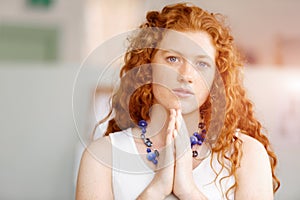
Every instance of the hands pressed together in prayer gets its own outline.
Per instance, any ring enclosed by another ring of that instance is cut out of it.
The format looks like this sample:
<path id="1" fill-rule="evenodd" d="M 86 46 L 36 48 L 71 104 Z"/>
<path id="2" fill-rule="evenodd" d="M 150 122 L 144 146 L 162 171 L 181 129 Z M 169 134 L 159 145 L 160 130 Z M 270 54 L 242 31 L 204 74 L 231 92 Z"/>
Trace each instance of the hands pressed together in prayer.
<path id="1" fill-rule="evenodd" d="M 206 197 L 199 191 L 193 178 L 193 162 L 192 151 L 190 145 L 189 134 L 186 127 L 180 110 L 170 109 L 170 113 L 167 131 L 166 134 L 166 146 L 165 151 L 161 153 L 160 158 L 158 165 L 158 169 L 152 181 L 144 191 L 139 197 L 138 199 L 164 199 L 172 193 L 180 199 L 206 199 Z"/>

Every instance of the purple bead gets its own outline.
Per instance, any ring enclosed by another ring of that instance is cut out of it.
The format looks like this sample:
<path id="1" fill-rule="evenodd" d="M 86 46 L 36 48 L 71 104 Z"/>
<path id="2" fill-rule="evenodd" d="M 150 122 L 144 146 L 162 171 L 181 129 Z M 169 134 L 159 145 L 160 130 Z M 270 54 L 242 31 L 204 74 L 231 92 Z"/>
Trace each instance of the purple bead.
<path id="1" fill-rule="evenodd" d="M 147 127 L 147 122 L 144 120 L 140 120 L 138 124 L 140 127 L 145 128 Z"/>
<path id="2" fill-rule="evenodd" d="M 198 145 L 202 145 L 203 141 L 201 140 L 200 139 L 197 143 Z"/>
<path id="3" fill-rule="evenodd" d="M 154 160 L 156 158 L 156 154 L 153 152 L 151 152 L 147 154 L 147 159 L 150 161 Z"/>
<path id="4" fill-rule="evenodd" d="M 202 132 L 204 134 L 206 134 L 206 129 L 203 129 Z"/>
<path id="5" fill-rule="evenodd" d="M 142 133 L 145 134 L 146 132 L 146 128 L 142 127 Z"/>
<path id="6" fill-rule="evenodd" d="M 200 137 L 199 141 L 204 142 L 205 138 L 201 136 Z"/>
<path id="7" fill-rule="evenodd" d="M 198 140 L 196 136 L 192 136 L 191 135 L 190 140 L 192 146 L 196 144 L 197 144 Z"/>
<path id="8" fill-rule="evenodd" d="M 147 153 L 150 153 L 151 151 L 151 149 L 149 148 L 147 148 Z"/>
<path id="9" fill-rule="evenodd" d="M 197 137 L 199 135 L 198 132 L 194 132 L 193 135 Z"/>

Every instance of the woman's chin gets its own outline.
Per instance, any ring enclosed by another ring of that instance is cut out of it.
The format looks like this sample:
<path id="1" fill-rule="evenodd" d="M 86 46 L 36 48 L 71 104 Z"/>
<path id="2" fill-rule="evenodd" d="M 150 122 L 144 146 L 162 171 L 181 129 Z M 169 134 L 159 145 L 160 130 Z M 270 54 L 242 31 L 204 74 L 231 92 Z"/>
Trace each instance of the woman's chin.
<path id="1" fill-rule="evenodd" d="M 199 107 L 201 107 L 197 104 L 191 103 L 182 103 L 180 107 L 181 107 L 181 111 L 183 115 L 191 113 L 197 111 L 197 112 L 199 111 Z"/>
<path id="2" fill-rule="evenodd" d="M 179 104 L 171 105 L 173 104 L 169 104 L 167 105 L 163 105 L 163 107 L 167 110 L 173 109 L 178 110 L 182 110 L 180 105 Z"/>
<path id="3" fill-rule="evenodd" d="M 181 110 L 181 112 L 183 115 L 191 113 L 197 110 L 199 110 L 197 106 L 187 105 L 182 104 L 178 103 L 179 104 L 168 105 L 170 106 L 166 109 L 172 109 Z"/>
<path id="4" fill-rule="evenodd" d="M 174 109 L 179 110 L 179 108 L 182 112 L 182 114 L 187 114 L 199 109 L 199 105 L 192 102 L 187 103 L 189 102 L 172 101 L 174 102 L 170 101 L 169 101 L 167 105 L 162 105 L 167 109 Z"/>

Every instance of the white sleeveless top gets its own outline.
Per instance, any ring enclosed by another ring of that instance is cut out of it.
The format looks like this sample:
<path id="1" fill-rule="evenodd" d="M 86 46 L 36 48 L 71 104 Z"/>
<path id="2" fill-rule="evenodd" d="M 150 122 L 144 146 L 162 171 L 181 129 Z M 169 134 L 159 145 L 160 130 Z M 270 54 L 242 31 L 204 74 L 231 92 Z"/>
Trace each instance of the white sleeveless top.
<path id="1" fill-rule="evenodd" d="M 138 151 L 132 136 L 131 127 L 129 129 L 111 134 L 109 135 L 112 143 L 112 167 L 112 183 L 114 199 L 119 200 L 132 200 L 137 198 L 143 191 L 151 181 L 153 178 L 155 173 L 151 168 L 146 165 Z M 221 183 L 220 187 L 219 179 L 228 175 L 228 171 L 224 168 L 214 183 L 216 175 L 210 165 L 211 155 L 203 160 L 193 171 L 193 176 L 196 184 L 201 192 L 210 200 L 217 200 L 226 199 L 225 193 L 234 183 L 234 177 L 225 178 Z M 212 162 L 214 169 L 218 172 L 220 171 L 221 167 L 217 160 L 216 156 L 213 156 Z M 232 189 L 229 194 L 229 199 L 234 199 L 234 192 Z M 169 195 L 166 199 L 178 199 L 173 195 Z"/>

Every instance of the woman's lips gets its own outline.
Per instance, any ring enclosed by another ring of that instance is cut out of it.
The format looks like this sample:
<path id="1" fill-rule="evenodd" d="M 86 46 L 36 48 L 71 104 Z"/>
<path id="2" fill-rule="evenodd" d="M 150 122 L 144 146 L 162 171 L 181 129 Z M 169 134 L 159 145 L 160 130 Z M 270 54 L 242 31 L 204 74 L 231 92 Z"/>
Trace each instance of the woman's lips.
<path id="1" fill-rule="evenodd" d="M 172 90 L 175 95 L 182 98 L 185 98 L 193 96 L 194 94 L 191 90 L 182 88 L 176 88 Z"/>

